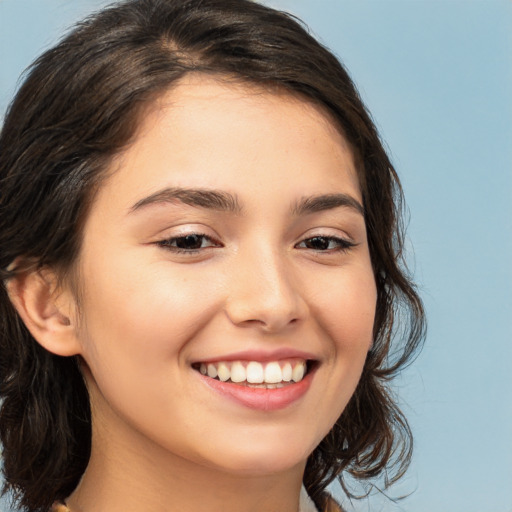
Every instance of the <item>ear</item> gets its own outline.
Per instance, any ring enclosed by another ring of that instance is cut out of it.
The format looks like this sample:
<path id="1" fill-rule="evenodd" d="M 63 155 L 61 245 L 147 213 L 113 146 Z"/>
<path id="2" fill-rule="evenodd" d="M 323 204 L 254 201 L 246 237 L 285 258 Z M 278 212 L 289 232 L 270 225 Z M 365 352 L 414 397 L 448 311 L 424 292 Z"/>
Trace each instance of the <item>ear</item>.
<path id="1" fill-rule="evenodd" d="M 38 269 L 25 272 L 13 277 L 6 283 L 9 296 L 19 315 L 34 338 L 47 350 L 57 355 L 64 356 L 71 356 L 81 353 L 80 345 L 77 334 L 75 301 L 70 291 L 58 290 L 58 280 L 56 275 L 53 271 L 46 269 Z"/>

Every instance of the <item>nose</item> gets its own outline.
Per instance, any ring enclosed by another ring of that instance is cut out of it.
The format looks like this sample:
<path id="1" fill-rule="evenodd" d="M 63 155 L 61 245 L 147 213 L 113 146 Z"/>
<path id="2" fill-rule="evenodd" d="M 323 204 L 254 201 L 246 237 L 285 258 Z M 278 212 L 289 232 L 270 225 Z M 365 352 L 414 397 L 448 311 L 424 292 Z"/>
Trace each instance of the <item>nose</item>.
<path id="1" fill-rule="evenodd" d="M 278 332 L 293 324 L 297 324 L 307 316 L 308 308 L 303 296 L 304 291 L 299 279 L 285 256 L 269 250 L 263 254 L 261 250 L 254 254 L 240 254 L 229 271 L 229 293 L 226 304 L 226 314 L 233 324 L 244 327 L 252 326 L 257 327 L 268 333 Z"/>

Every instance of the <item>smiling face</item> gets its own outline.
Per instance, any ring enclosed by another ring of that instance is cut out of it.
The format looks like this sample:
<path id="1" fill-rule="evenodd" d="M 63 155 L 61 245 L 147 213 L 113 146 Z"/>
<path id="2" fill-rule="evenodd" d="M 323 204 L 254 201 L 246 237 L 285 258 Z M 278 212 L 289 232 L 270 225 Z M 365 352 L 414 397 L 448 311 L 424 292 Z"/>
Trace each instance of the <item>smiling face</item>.
<path id="1" fill-rule="evenodd" d="M 133 144 L 113 162 L 112 173 L 99 190 L 87 221 L 78 265 L 81 293 L 78 339 L 90 393 L 95 428 L 103 432 L 92 441 L 108 449 L 108 442 L 133 447 L 185 463 L 240 474 L 267 474 L 300 467 L 342 413 L 358 382 L 372 338 L 376 293 L 361 205 L 362 200 L 351 150 L 322 110 L 294 97 L 197 77 L 189 77 L 157 102 L 144 120 Z"/>

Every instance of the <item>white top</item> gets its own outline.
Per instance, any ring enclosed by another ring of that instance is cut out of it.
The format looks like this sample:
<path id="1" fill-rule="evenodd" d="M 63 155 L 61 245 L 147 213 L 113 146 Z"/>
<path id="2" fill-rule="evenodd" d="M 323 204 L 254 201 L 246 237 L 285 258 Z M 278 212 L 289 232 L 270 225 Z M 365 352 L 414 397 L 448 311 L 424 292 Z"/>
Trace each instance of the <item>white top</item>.
<path id="1" fill-rule="evenodd" d="M 300 494 L 299 507 L 299 512 L 318 512 L 318 511 L 315 505 L 311 499 L 308 495 L 306 490 L 304 486 L 302 486 Z"/>

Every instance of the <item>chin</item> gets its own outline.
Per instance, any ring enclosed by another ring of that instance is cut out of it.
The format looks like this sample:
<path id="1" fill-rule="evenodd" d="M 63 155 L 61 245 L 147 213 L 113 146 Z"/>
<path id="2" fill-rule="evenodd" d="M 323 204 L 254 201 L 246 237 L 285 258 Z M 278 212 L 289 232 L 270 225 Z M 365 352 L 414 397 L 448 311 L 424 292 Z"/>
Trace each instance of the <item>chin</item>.
<path id="1" fill-rule="evenodd" d="M 238 475 L 249 476 L 262 476 L 285 472 L 300 467 L 304 467 L 308 457 L 315 447 L 311 442 L 301 442 L 296 439 L 285 440 L 281 437 L 265 443 L 261 438 L 255 442 L 248 440 L 242 445 L 232 443 L 228 449 L 223 450 L 222 457 L 217 457 L 217 467 L 222 467 L 224 471 Z"/>

